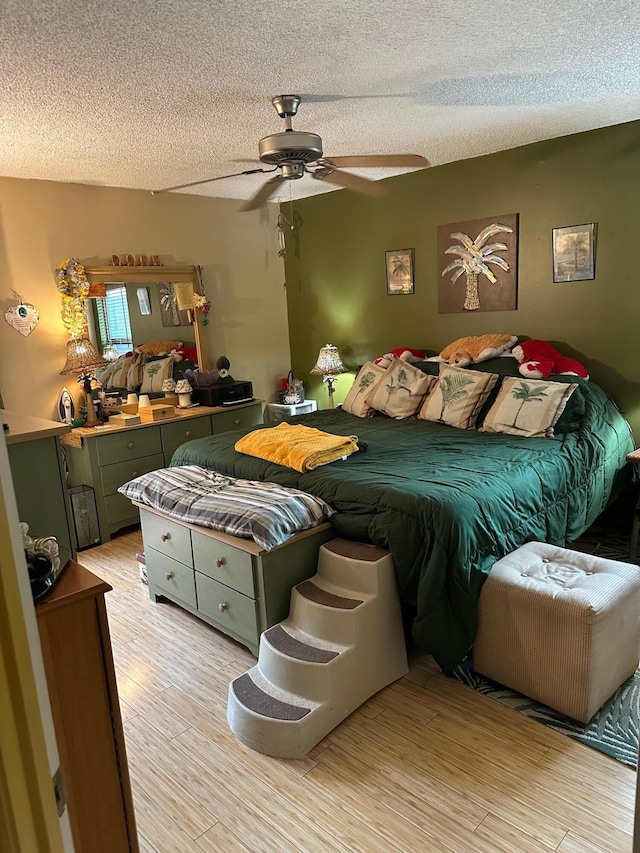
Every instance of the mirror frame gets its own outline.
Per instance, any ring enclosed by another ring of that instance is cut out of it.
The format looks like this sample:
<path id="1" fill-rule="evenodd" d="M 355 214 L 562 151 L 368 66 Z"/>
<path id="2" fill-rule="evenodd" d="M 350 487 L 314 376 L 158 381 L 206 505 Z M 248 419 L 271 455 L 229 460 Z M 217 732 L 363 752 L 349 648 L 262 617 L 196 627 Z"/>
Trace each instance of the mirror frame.
<path id="1" fill-rule="evenodd" d="M 191 282 L 195 293 L 200 294 L 202 291 L 199 272 L 197 266 L 182 266 L 170 267 L 164 266 L 140 267 L 123 265 L 119 266 L 93 267 L 85 266 L 85 274 L 90 283 L 119 283 L 152 284 L 160 282 Z M 193 311 L 194 318 L 193 327 L 199 367 L 202 371 L 211 370 L 211 362 L 209 352 L 208 339 L 202 322 L 203 318 L 202 311 Z"/>

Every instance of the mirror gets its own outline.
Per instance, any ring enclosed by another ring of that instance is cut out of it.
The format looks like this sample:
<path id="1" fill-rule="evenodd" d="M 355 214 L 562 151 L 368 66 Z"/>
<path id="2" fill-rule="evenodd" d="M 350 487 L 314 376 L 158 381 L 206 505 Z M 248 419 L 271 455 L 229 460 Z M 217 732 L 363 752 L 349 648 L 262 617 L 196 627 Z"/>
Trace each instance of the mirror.
<path id="1" fill-rule="evenodd" d="M 136 287 L 140 314 L 145 316 L 153 314 L 150 300 L 149 287 Z"/>
<path id="2" fill-rule="evenodd" d="M 167 284 L 190 283 L 195 293 L 202 293 L 198 270 L 195 266 L 177 267 L 159 267 L 110 266 L 102 268 L 85 266 L 85 273 L 90 283 L 124 283 L 127 287 L 127 299 L 132 336 L 135 344 L 159 338 L 178 338 L 186 344 L 195 345 L 198 355 L 198 363 L 202 371 L 211 369 L 207 337 L 204 331 L 202 312 L 191 310 L 177 310 L 176 301 L 172 299 L 173 287 L 168 289 Z M 149 301 L 149 313 L 142 313 L 141 309 L 143 302 L 139 300 L 138 289 L 147 290 Z"/>

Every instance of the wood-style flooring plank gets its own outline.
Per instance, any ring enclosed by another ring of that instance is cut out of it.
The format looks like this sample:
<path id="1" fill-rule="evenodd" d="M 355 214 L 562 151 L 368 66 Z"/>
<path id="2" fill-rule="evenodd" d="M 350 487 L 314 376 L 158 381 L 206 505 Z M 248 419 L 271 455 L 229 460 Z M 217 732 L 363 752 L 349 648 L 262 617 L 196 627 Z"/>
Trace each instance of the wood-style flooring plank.
<path id="1" fill-rule="evenodd" d="M 151 846 L 155 853 L 201 853 L 201 849 L 196 844 L 178 825 L 170 816 L 164 807 L 151 798 L 143 786 L 139 785 L 132 778 L 132 789 L 137 826 L 140 833 Z"/>
<path id="2" fill-rule="evenodd" d="M 171 761 L 148 761 L 154 749 L 166 753 L 170 751 L 169 743 L 158 736 L 157 732 L 140 715 L 126 727 L 126 741 L 130 767 L 136 786 L 144 790 L 149 797 L 165 809 L 175 822 L 190 838 L 195 839 L 212 827 L 218 820 L 217 816 L 193 794 L 190 780 L 185 784 L 184 779 L 174 772 L 175 767 Z M 151 747 L 148 739 L 144 737 L 144 731 L 153 730 Z M 175 756 L 175 750 L 171 754 Z"/>
<path id="3" fill-rule="evenodd" d="M 158 853 L 155 849 L 147 840 L 144 836 L 138 833 L 139 853 Z"/>
<path id="4" fill-rule="evenodd" d="M 595 845 L 583 838 L 579 837 L 570 831 L 558 848 L 557 853 L 605 853 L 604 849 Z"/>
<path id="5" fill-rule="evenodd" d="M 203 853 L 256 853 L 246 846 L 224 825 L 220 821 L 196 839 L 196 843 Z"/>

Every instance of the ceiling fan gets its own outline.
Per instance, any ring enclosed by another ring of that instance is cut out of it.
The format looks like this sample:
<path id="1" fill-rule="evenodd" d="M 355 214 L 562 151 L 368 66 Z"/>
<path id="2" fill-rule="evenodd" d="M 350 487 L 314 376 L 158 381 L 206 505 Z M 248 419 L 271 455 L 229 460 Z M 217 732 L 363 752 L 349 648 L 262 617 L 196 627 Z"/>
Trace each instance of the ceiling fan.
<path id="1" fill-rule="evenodd" d="M 388 186 L 342 170 L 343 167 L 362 168 L 406 167 L 424 167 L 430 164 L 422 155 L 410 154 L 368 155 L 333 157 L 324 157 L 321 137 L 315 133 L 293 130 L 291 120 L 296 114 L 302 98 L 298 95 L 280 95 L 273 98 L 272 102 L 278 114 L 285 122 L 285 131 L 265 136 L 259 143 L 259 159 L 274 169 L 254 168 L 237 173 L 165 188 L 151 193 L 167 192 L 186 188 L 213 181 L 250 174 L 279 172 L 263 184 L 256 194 L 243 205 L 242 210 L 254 210 L 266 202 L 285 181 L 298 179 L 309 173 L 313 179 L 324 181 L 370 196 L 384 195 L 389 191 Z"/>

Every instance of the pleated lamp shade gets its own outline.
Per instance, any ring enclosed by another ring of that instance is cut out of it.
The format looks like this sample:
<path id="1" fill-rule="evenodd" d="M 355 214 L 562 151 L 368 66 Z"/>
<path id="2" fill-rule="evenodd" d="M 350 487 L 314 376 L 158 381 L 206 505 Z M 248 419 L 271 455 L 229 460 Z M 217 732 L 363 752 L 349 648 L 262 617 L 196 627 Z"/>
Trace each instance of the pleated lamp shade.
<path id="1" fill-rule="evenodd" d="M 321 348 L 315 365 L 310 371 L 311 374 L 327 376 L 338 375 L 347 371 L 342 361 L 338 348 L 329 343 Z"/>
<path id="2" fill-rule="evenodd" d="M 114 345 L 106 345 L 103 350 L 103 357 L 108 361 L 116 361 L 120 355 Z"/>
<path id="3" fill-rule="evenodd" d="M 60 375 L 71 375 L 91 371 L 110 363 L 100 355 L 88 338 L 72 338 L 67 343 L 67 353 L 66 362 L 64 368 L 60 371 Z"/>

